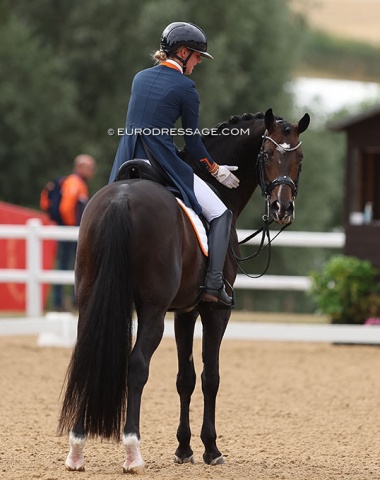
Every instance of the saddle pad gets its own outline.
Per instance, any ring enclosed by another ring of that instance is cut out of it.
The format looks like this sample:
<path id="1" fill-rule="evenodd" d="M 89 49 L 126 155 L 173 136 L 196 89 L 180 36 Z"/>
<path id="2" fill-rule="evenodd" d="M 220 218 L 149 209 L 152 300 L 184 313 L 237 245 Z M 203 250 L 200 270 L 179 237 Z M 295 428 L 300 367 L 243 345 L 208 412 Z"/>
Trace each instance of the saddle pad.
<path id="1" fill-rule="evenodd" d="M 205 228 L 198 215 L 190 208 L 185 205 L 180 199 L 176 197 L 177 201 L 184 211 L 188 217 L 196 235 L 201 249 L 204 255 L 208 257 L 208 245 L 207 236 Z"/>

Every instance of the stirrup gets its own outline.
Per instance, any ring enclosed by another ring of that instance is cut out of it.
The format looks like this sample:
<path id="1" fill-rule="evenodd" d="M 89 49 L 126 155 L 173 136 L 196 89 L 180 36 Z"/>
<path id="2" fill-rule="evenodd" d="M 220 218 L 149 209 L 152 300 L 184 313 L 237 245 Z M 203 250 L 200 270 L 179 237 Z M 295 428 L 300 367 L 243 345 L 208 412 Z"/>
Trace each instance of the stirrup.
<path id="1" fill-rule="evenodd" d="M 201 301 L 204 301 L 213 304 L 214 308 L 232 309 L 235 305 L 234 298 L 233 296 L 231 297 L 226 293 L 224 285 L 219 289 L 214 289 L 205 287 L 201 287 L 202 289 Z"/>

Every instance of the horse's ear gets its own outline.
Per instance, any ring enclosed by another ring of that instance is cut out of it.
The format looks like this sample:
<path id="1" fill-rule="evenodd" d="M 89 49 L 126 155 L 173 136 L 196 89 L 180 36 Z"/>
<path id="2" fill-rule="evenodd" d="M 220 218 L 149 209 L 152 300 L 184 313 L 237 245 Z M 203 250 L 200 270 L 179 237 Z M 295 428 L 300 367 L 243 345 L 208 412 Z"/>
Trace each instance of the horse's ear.
<path id="1" fill-rule="evenodd" d="M 272 107 L 265 112 L 265 116 L 264 117 L 266 129 L 269 131 L 275 121 L 275 118 L 273 114 Z"/>
<path id="2" fill-rule="evenodd" d="M 297 129 L 299 134 L 303 133 L 308 127 L 310 122 L 310 117 L 308 113 L 305 113 L 305 114 L 300 120 L 297 125 Z"/>

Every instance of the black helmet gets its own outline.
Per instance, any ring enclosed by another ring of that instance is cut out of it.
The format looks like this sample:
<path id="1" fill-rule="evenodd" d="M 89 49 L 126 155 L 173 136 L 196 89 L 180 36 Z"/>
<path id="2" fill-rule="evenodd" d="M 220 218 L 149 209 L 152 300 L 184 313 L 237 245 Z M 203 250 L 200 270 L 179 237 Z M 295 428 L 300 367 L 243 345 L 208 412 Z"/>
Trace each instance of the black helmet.
<path id="1" fill-rule="evenodd" d="M 201 28 L 191 23 L 185 22 L 175 22 L 168 25 L 163 32 L 161 37 L 160 48 L 168 55 L 173 54 L 179 47 L 186 47 L 191 50 L 198 52 L 204 57 L 212 59 L 214 58 L 207 52 L 207 39 L 205 34 Z"/>

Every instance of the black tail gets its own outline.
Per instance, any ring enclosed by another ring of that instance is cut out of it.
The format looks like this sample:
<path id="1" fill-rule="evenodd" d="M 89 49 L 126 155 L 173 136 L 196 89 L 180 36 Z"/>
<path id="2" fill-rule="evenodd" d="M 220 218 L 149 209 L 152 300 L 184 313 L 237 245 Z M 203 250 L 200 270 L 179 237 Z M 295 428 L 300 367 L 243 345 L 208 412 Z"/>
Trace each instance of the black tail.
<path id="1" fill-rule="evenodd" d="M 133 281 L 130 246 L 130 229 L 126 205 L 114 200 L 109 206 L 102 217 L 92 220 L 97 223 L 92 230 L 92 238 L 88 238 L 87 248 L 93 255 L 92 264 L 87 266 L 88 270 L 95 269 L 94 281 L 90 286 L 89 300 L 84 308 L 79 299 L 79 322 L 78 337 L 67 373 L 67 384 L 58 429 L 60 434 L 70 431 L 76 424 L 79 418 L 83 415 L 86 434 L 119 440 L 121 427 L 125 415 L 127 392 L 128 359 L 132 346 L 132 320 L 134 301 Z"/>

